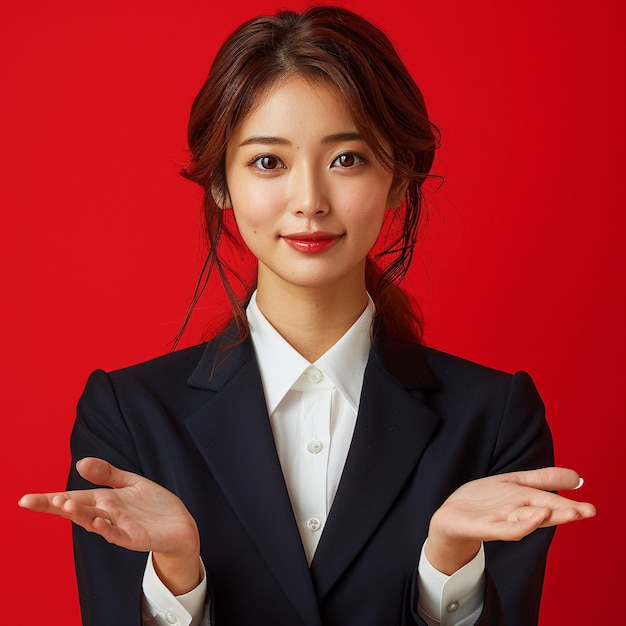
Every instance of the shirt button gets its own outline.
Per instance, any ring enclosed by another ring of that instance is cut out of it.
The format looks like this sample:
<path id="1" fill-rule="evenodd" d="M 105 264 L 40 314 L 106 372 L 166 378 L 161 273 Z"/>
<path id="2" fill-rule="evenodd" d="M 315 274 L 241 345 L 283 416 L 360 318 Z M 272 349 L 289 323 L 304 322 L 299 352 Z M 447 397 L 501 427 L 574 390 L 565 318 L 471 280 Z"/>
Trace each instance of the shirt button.
<path id="1" fill-rule="evenodd" d="M 314 517 L 307 520 L 306 525 L 308 529 L 309 530 L 313 532 L 318 531 L 321 527 L 321 523 L 319 519 Z"/>
<path id="2" fill-rule="evenodd" d="M 170 612 L 166 612 L 164 616 L 167 623 L 167 624 L 174 625 L 178 623 L 177 617 L 172 613 Z"/>
<path id="3" fill-rule="evenodd" d="M 322 380 L 323 376 L 322 372 L 318 368 L 311 366 L 306 371 L 306 380 L 310 383 L 318 383 Z"/>
<path id="4" fill-rule="evenodd" d="M 321 451 L 323 446 L 321 442 L 317 440 L 311 440 L 307 445 L 307 449 L 309 453 L 313 454 L 317 454 Z"/>
<path id="5" fill-rule="evenodd" d="M 458 610 L 459 606 L 459 602 L 456 601 L 449 603 L 446 609 L 448 613 L 452 613 Z"/>

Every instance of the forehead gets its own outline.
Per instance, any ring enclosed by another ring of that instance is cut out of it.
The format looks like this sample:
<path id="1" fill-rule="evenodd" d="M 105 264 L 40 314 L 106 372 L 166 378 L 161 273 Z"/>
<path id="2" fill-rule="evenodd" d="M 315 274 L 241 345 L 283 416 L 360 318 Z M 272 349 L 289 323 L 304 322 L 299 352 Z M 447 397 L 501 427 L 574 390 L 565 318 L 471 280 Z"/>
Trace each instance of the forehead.
<path id="1" fill-rule="evenodd" d="M 299 130 L 303 131 L 335 127 L 344 131 L 357 129 L 347 103 L 338 88 L 329 82 L 309 79 L 301 76 L 293 76 L 281 80 L 267 88 L 257 99 L 252 109 L 240 123 L 234 134 L 239 135 L 260 126 L 274 132 Z"/>

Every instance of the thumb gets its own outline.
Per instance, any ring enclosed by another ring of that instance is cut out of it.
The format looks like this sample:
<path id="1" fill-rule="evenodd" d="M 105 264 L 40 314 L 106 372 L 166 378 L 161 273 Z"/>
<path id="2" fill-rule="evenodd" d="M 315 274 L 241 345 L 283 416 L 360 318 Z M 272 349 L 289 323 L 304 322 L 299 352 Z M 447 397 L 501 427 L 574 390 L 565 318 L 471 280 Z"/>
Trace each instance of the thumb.
<path id="1" fill-rule="evenodd" d="M 505 481 L 532 488 L 549 491 L 570 490 L 577 489 L 581 483 L 580 475 L 572 469 L 557 467 L 547 467 L 541 469 L 515 472 L 508 474 L 502 475 Z"/>
<path id="2" fill-rule="evenodd" d="M 76 465 L 76 469 L 81 476 L 90 482 L 94 484 L 116 488 L 128 487 L 136 484 L 140 477 L 136 474 L 118 468 L 109 463 L 105 460 L 93 457 L 87 457 L 78 461 Z"/>

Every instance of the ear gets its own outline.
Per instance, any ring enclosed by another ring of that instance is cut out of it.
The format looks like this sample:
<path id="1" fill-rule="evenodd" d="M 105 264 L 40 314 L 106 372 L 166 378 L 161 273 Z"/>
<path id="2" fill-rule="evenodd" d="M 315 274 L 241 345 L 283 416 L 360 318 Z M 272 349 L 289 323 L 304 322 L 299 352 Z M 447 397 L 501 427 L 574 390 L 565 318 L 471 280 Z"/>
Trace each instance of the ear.
<path id="1" fill-rule="evenodd" d="M 402 179 L 396 177 L 393 181 L 387 199 L 387 208 L 391 209 L 395 209 L 399 208 L 405 199 L 407 188 L 409 183 L 409 179 Z"/>
<path id="2" fill-rule="evenodd" d="M 229 194 L 227 190 L 221 190 L 214 186 L 211 189 L 211 194 L 216 205 L 222 210 L 232 208 L 232 203 Z"/>

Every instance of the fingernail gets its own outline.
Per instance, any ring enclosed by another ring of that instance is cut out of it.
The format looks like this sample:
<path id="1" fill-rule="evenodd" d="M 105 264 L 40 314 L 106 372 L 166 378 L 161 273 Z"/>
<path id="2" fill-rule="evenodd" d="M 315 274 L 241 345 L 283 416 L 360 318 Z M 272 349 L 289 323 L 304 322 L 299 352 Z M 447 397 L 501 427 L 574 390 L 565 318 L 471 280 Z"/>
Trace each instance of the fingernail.
<path id="1" fill-rule="evenodd" d="M 579 480 L 578 484 L 574 489 L 574 490 L 578 490 L 579 489 L 584 485 L 584 478 L 580 477 Z"/>

